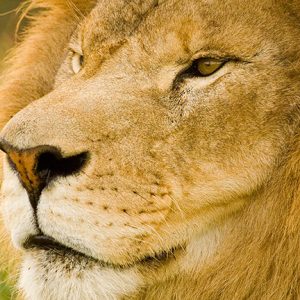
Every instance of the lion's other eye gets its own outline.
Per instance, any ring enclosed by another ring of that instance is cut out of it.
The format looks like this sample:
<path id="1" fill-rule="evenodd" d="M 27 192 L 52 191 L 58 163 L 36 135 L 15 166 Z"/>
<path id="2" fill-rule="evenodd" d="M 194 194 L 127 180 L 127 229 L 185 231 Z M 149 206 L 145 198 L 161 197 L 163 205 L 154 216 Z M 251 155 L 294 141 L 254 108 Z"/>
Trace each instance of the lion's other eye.
<path id="1" fill-rule="evenodd" d="M 73 52 L 71 60 L 71 64 L 72 70 L 74 73 L 75 74 L 79 73 L 82 68 L 84 59 L 82 54 L 75 52 Z"/>
<path id="2" fill-rule="evenodd" d="M 211 75 L 220 69 L 226 62 L 226 61 L 220 59 L 208 58 L 201 58 L 195 61 L 195 71 L 196 71 L 195 75 L 201 76 L 206 77 L 204 76 L 209 76 Z"/>

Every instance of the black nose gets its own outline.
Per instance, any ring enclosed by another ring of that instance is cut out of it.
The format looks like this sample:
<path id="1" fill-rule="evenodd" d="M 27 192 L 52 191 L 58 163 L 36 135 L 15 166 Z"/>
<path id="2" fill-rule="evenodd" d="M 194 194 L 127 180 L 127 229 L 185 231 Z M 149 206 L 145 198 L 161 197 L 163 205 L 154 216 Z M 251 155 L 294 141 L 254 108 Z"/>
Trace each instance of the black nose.
<path id="1" fill-rule="evenodd" d="M 0 143 L 0 147 L 7 155 L 9 163 L 18 174 L 19 179 L 28 194 L 31 205 L 35 213 L 36 213 L 38 203 L 42 190 L 56 177 L 61 176 L 66 177 L 78 172 L 83 168 L 88 158 L 88 153 L 86 152 L 71 156 L 63 156 L 60 150 L 56 147 L 44 145 L 32 148 L 19 150 L 2 140 Z"/>

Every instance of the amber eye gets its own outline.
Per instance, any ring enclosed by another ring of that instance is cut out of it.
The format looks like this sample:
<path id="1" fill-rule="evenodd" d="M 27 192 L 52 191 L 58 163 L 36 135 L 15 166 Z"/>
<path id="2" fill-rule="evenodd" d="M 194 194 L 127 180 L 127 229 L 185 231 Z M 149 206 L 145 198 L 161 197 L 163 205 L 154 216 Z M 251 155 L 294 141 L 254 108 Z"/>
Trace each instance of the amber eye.
<path id="1" fill-rule="evenodd" d="M 185 79 L 194 78 L 208 77 L 212 75 L 218 71 L 226 64 L 232 61 L 234 61 L 237 59 L 223 57 L 225 58 L 219 58 L 203 57 L 193 61 L 187 68 L 178 73 L 173 82 L 173 88 L 175 88 L 181 84 Z"/>
<path id="2" fill-rule="evenodd" d="M 195 61 L 195 68 L 198 73 L 198 76 L 203 76 L 203 77 L 212 75 L 214 73 L 220 69 L 226 62 L 226 61 L 220 59 L 208 58 L 201 58 Z"/>
<path id="3" fill-rule="evenodd" d="M 74 73 L 75 74 L 79 73 L 82 68 L 84 60 L 84 59 L 83 55 L 80 54 L 76 52 L 73 52 L 72 55 L 71 60 L 71 64 L 72 70 Z"/>

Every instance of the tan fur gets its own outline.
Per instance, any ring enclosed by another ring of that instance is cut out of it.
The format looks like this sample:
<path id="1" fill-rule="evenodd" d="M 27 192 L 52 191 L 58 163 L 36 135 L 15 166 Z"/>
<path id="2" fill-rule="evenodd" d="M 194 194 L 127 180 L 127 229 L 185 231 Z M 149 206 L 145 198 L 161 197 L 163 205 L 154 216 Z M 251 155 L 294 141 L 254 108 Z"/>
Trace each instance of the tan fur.
<path id="1" fill-rule="evenodd" d="M 14 54 L 11 65 L 4 77 L 0 95 L 1 108 L 0 121 L 3 126 L 12 117 L 1 133 L 1 138 L 15 147 L 23 149 L 44 145 L 58 146 L 67 157 L 87 150 L 91 156 L 84 170 L 75 176 L 59 178 L 44 191 L 39 204 L 38 221 L 42 231 L 64 244 L 94 258 L 77 264 L 68 255 L 64 258 L 40 250 L 25 251 L 20 285 L 28 299 L 276 299 L 296 299 L 300 297 L 299 224 L 300 170 L 299 159 L 300 57 L 299 40 L 300 32 L 299 1 L 222 1 L 198 1 L 184 0 L 148 1 L 103 0 L 96 4 L 91 1 L 49 1 L 33 1 L 31 7 L 51 7 L 40 12 Z M 28 235 L 37 233 L 28 199 L 16 176 L 5 162 L 2 191 L 4 219 L 15 246 L 23 251 L 22 244 Z M 212 77 L 174 81 L 175 77 L 190 61 L 202 56 L 235 57 Z M 70 70 L 70 55 L 66 49 L 70 38 L 73 49 L 83 47 L 84 67 L 79 74 L 73 75 Z M 143 258 L 175 248 L 174 255 L 162 263 L 156 261 L 140 262 Z"/>

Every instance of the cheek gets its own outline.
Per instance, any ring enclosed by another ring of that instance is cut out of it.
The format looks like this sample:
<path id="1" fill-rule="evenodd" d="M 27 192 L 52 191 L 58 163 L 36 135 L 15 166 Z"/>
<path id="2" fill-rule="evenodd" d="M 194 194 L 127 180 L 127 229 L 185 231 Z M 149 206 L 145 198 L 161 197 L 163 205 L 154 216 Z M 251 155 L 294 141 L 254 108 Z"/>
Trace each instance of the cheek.
<path id="1" fill-rule="evenodd" d="M 238 193 L 249 192 L 257 187 L 263 181 L 274 164 L 277 156 L 278 149 L 274 148 L 272 140 L 262 139 L 250 136 L 243 138 L 237 134 L 236 139 L 231 136 L 227 139 L 223 136 L 208 136 L 205 141 L 194 146 L 189 156 L 191 164 L 190 168 L 186 169 L 184 165 L 182 166 L 189 175 L 188 177 L 192 177 L 196 182 L 200 179 L 200 183 L 205 183 L 207 191 L 216 184 L 215 191 L 231 190 Z M 253 138 L 253 142 L 248 140 Z"/>
<path id="2" fill-rule="evenodd" d="M 189 206 L 189 209 L 200 208 L 204 205 L 217 203 L 225 200 L 229 202 L 247 195 L 255 190 L 266 178 L 268 174 L 273 167 L 280 150 L 280 146 L 275 135 L 267 125 L 263 125 L 263 116 L 256 115 L 256 120 L 251 112 L 247 113 L 247 109 L 242 109 L 241 115 L 232 108 L 236 105 L 231 106 L 232 111 L 225 107 L 218 109 L 211 104 L 208 110 L 197 113 L 197 117 L 192 117 L 184 121 L 182 129 L 169 139 L 169 145 L 172 149 L 164 148 L 164 144 L 159 147 L 162 153 L 172 152 L 172 164 L 178 168 L 177 172 L 181 179 L 186 201 L 184 205 Z"/>

